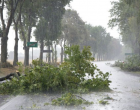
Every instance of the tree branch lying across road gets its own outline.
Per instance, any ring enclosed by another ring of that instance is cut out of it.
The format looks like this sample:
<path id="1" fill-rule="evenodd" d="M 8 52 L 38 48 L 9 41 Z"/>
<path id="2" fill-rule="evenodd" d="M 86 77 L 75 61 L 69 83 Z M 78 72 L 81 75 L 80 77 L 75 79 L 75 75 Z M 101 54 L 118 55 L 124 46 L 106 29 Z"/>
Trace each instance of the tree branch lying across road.
<path id="1" fill-rule="evenodd" d="M 5 76 L 6 77 L 2 77 L 1 76 L 0 81 L 8 80 L 7 79 L 11 80 L 13 76 L 14 78 L 16 75 L 16 73 L 19 77 L 20 75 L 20 73 L 18 72 L 15 73 L 11 73 Z"/>

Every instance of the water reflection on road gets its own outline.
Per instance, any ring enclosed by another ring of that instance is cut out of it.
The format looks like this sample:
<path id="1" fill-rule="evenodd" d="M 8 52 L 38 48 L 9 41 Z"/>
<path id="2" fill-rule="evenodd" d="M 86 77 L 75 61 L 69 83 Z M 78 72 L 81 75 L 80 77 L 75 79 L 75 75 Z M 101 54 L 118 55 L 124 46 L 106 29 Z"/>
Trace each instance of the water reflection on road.
<path id="1" fill-rule="evenodd" d="M 61 96 L 61 94 L 50 94 L 26 95 L 21 95 L 11 99 L 11 100 L 2 106 L 1 105 L 0 110 L 84 110 L 82 109 L 89 110 L 140 110 L 140 76 L 138 75 L 136 76 L 128 72 L 124 72 L 122 71 L 118 68 L 111 67 L 105 63 L 110 63 L 108 62 L 93 62 L 104 72 L 108 72 L 112 74 L 110 77 L 110 79 L 112 82 L 110 86 L 110 88 L 113 90 L 110 92 L 94 92 L 87 94 L 82 94 L 81 97 L 82 97 L 89 101 L 93 101 L 95 103 L 91 105 L 84 105 L 76 107 L 72 107 L 56 106 L 48 105 L 44 106 L 44 103 L 48 102 L 49 104 L 51 101 L 51 100 L 57 97 Z M 109 104 L 105 105 L 103 105 L 99 104 L 99 101 L 102 100 L 108 96 L 114 99 L 110 100 L 108 100 Z M 114 62 L 109 62 L 112 63 Z"/>

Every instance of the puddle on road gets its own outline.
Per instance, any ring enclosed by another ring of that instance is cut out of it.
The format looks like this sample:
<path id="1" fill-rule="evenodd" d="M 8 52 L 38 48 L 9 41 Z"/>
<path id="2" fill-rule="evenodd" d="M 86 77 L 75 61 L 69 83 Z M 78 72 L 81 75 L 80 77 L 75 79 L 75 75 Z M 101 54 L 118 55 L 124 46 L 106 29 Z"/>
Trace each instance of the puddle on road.
<path id="1" fill-rule="evenodd" d="M 140 77 L 134 76 L 121 71 L 119 70 L 121 69 L 111 67 L 108 65 L 105 64 L 108 62 L 95 62 L 95 63 L 103 72 L 107 72 L 109 71 L 112 75 L 110 76 L 110 80 L 112 80 L 110 87 L 113 91 L 109 92 L 92 92 L 88 94 L 81 94 L 80 96 L 86 100 L 94 102 L 94 104 L 88 105 L 73 106 L 69 107 L 63 106 L 55 106 L 51 105 L 51 101 L 61 96 L 61 94 L 46 94 L 26 95 L 20 95 L 12 99 L 8 102 L 2 106 L 1 105 L 0 110 L 140 110 L 140 83 L 137 82 L 140 80 Z M 103 100 L 103 101 L 107 101 L 109 104 L 104 105 L 98 103 Z M 108 97 L 112 98 L 112 100 L 110 100 L 104 99 Z M 47 103 L 46 104 L 46 105 L 43 104 Z"/>

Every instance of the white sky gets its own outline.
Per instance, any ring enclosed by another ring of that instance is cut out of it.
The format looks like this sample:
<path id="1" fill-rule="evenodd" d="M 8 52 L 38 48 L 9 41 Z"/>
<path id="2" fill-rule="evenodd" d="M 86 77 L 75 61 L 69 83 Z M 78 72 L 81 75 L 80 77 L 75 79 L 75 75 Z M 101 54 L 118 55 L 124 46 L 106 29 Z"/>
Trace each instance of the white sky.
<path id="1" fill-rule="evenodd" d="M 109 10 L 110 10 L 112 6 L 111 5 L 111 1 L 119 1 L 117 0 L 73 0 L 71 3 L 71 5 L 72 9 L 76 10 L 79 14 L 79 15 L 82 19 L 84 21 L 92 25 L 92 26 L 96 26 L 100 25 L 107 29 L 107 33 L 108 31 L 111 35 L 112 36 L 115 38 L 119 38 L 119 35 L 117 31 L 117 28 L 114 28 L 112 31 L 109 27 L 108 29 L 108 25 L 107 25 L 110 18 L 109 17 L 110 15 Z"/>
<path id="2" fill-rule="evenodd" d="M 108 23 L 110 14 L 109 11 L 111 8 L 112 7 L 110 2 L 113 1 L 119 1 L 117 0 L 73 0 L 70 4 L 72 9 L 76 10 L 79 14 L 79 15 L 82 19 L 84 21 L 92 25 L 92 26 L 96 26 L 100 25 L 104 27 L 105 29 L 106 27 L 107 32 L 109 32 L 114 38 L 118 38 L 119 40 L 119 35 L 117 29 L 118 28 L 114 28 L 112 31 L 109 27 L 108 29 Z M 14 31 L 10 31 L 9 35 L 8 46 L 8 51 L 14 51 L 14 40 L 15 34 L 14 36 Z M 24 53 L 23 48 L 23 44 L 19 39 L 19 52 L 20 52 Z M 34 41 L 34 39 L 30 40 L 33 41 Z"/>

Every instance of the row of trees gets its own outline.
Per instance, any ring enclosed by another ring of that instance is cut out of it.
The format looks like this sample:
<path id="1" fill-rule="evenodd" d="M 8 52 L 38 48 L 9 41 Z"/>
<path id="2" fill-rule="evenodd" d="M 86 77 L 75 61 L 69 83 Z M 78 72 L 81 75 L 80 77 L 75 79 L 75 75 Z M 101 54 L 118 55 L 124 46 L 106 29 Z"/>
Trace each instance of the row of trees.
<path id="1" fill-rule="evenodd" d="M 0 29 L 1 35 L 1 63 L 5 63 L 7 59 L 7 43 L 9 30 L 12 24 L 13 24 L 15 32 L 15 38 L 14 57 L 14 61 L 13 63 L 15 66 L 17 61 L 18 63 L 18 42 L 19 38 L 23 41 L 25 54 L 24 62 L 25 66 L 30 64 L 29 63 L 29 47 L 26 46 L 27 42 L 30 42 L 32 32 L 39 43 L 40 45 L 40 60 L 44 59 L 43 58 L 43 52 L 44 46 L 48 46 L 48 50 L 52 49 L 55 50 L 52 56 L 52 62 L 57 61 L 56 50 L 56 45 L 59 43 L 61 47 L 61 62 L 63 62 L 63 59 L 67 57 L 64 53 L 65 47 L 65 45 L 70 46 L 74 44 L 77 44 L 81 46 L 81 50 L 84 46 L 91 46 L 91 49 L 93 53 L 94 57 L 97 56 L 99 61 L 100 60 L 107 59 L 116 57 L 120 52 L 121 50 L 121 46 L 118 40 L 111 37 L 109 33 L 106 32 L 106 29 L 101 26 L 95 26 L 95 27 L 85 23 L 79 16 L 77 12 L 69 9 L 65 11 L 65 6 L 72 0 L 40 0 L 42 1 L 34 0 L 13 0 L 9 1 L 5 0 L 0 0 L 0 7 L 1 21 L 2 25 Z M 50 62 L 51 60 L 51 55 L 49 52 L 48 57 L 48 62 Z M 4 13 L 5 9 L 7 13 L 7 18 L 4 18 Z M 33 31 L 34 26 L 35 27 L 35 31 L 33 33 Z"/>
<path id="2" fill-rule="evenodd" d="M 96 26 L 94 27 L 90 25 L 86 25 L 87 31 L 88 29 L 89 38 L 86 40 L 88 40 L 87 42 L 91 47 L 94 57 L 97 56 L 97 60 L 112 60 L 118 57 L 120 54 L 122 50 L 122 45 L 121 45 L 119 40 L 114 38 L 111 36 L 110 35 L 110 34 L 106 32 L 106 29 L 101 26 Z"/>
<path id="3" fill-rule="evenodd" d="M 140 30 L 139 32 L 140 28 L 140 1 L 138 0 L 118 0 L 120 1 L 112 2 L 113 7 L 110 11 L 111 15 L 111 18 L 109 22 L 109 26 L 113 28 L 113 27 L 118 26 L 118 27 L 120 31 L 120 33 L 122 37 L 122 41 L 123 41 L 125 45 L 127 45 L 132 48 L 133 53 L 138 54 L 140 55 Z"/>
<path id="4" fill-rule="evenodd" d="M 64 13 L 64 8 L 71 0 L 47 0 L 0 0 L 0 15 L 1 23 L 2 25 L 0 26 L 1 34 L 1 63 L 5 63 L 7 59 L 7 47 L 8 35 L 10 28 L 13 22 L 15 33 L 15 38 L 14 57 L 14 63 L 12 64 L 16 65 L 16 63 L 18 60 L 18 38 L 19 40 L 18 32 L 20 36 L 24 43 L 25 57 L 24 63 L 25 65 L 29 65 L 29 47 L 27 47 L 25 43 L 30 42 L 31 36 L 32 31 L 33 27 L 36 27 L 39 21 L 44 19 L 47 24 L 47 27 L 43 27 L 43 28 L 48 31 L 42 36 L 47 38 L 48 35 L 51 38 L 55 37 L 56 38 L 58 36 L 60 29 L 59 29 L 62 16 Z M 6 19 L 4 15 L 6 11 Z M 40 40 L 39 40 L 40 42 L 42 41 Z"/>
<path id="5" fill-rule="evenodd" d="M 83 47 L 84 46 L 90 46 L 91 48 L 92 53 L 93 51 L 93 56 L 96 57 L 97 55 L 97 59 L 100 60 L 106 60 L 113 59 L 119 55 L 121 53 L 122 45 L 121 45 L 119 40 L 114 38 L 108 33 L 107 34 L 106 29 L 101 26 L 93 26 L 89 24 L 87 24 L 81 19 L 76 11 L 72 10 L 67 10 L 64 15 L 62 21 L 62 33 L 60 37 L 60 39 L 64 42 L 64 46 L 66 44 L 68 45 L 77 44 L 81 46 L 81 50 Z M 62 48 L 61 50 L 63 50 Z M 61 57 L 63 57 L 62 55 Z"/>

